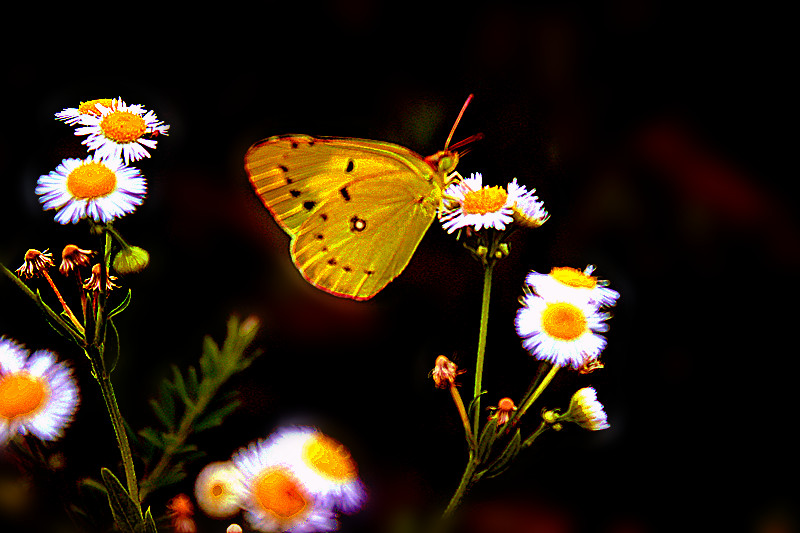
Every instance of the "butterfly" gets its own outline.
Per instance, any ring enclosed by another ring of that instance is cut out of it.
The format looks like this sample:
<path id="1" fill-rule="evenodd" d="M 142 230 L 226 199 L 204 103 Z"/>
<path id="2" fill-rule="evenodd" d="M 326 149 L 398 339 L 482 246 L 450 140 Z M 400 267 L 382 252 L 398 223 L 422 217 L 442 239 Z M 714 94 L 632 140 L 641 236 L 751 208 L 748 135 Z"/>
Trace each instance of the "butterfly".
<path id="1" fill-rule="evenodd" d="M 382 141 L 340 137 L 313 137 L 305 135 L 280 135 L 265 139 L 251 146 L 245 156 L 245 169 L 256 192 L 275 219 L 291 238 L 290 251 L 292 260 L 304 278 L 314 286 L 338 297 L 364 301 L 373 297 L 404 270 L 440 207 L 445 188 L 461 177 L 454 171 L 459 159 L 458 148 L 482 137 L 479 133 L 449 147 L 455 129 L 471 99 L 471 94 L 463 106 L 442 150 L 426 158 L 402 146 Z"/>

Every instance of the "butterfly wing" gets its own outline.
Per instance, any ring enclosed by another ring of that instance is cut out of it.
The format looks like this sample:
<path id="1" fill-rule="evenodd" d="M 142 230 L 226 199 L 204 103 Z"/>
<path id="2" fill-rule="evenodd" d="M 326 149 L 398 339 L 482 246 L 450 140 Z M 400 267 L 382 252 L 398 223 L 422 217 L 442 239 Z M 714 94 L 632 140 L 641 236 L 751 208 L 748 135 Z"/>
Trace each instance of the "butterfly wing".
<path id="1" fill-rule="evenodd" d="M 336 295 L 361 300 L 371 298 L 403 270 L 433 219 L 440 202 L 444 179 L 418 154 L 397 145 L 377 141 L 343 138 L 318 138 L 296 135 L 271 137 L 253 146 L 246 155 L 245 165 L 256 192 L 281 226 L 292 236 L 292 259 L 305 278 L 317 287 Z"/>

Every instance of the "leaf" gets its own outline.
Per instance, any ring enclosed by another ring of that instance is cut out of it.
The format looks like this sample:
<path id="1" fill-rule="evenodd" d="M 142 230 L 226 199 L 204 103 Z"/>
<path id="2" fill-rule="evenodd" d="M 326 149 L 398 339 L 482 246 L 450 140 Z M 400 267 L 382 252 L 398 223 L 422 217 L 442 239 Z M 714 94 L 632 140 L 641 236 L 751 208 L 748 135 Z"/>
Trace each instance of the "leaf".
<path id="1" fill-rule="evenodd" d="M 476 396 L 472 399 L 467 408 L 468 416 L 469 419 L 472 419 L 477 402 L 477 401 L 480 397 L 488 392 L 487 390 L 483 390 Z"/>
<path id="2" fill-rule="evenodd" d="M 233 400 L 207 415 L 193 425 L 193 429 L 195 432 L 199 432 L 209 428 L 221 425 L 226 417 L 239 407 L 240 403 L 238 400 Z"/>
<path id="3" fill-rule="evenodd" d="M 144 521 L 140 530 L 143 533 L 158 533 L 157 527 L 154 519 L 152 515 L 151 509 L 148 505 L 147 511 L 146 509 L 144 516 Z"/>
<path id="4" fill-rule="evenodd" d="M 518 428 L 504 450 L 489 466 L 486 470 L 487 475 L 487 479 L 494 477 L 501 474 L 509 467 L 511 462 L 516 458 L 521 448 L 521 436 L 519 428 Z"/>
<path id="5" fill-rule="evenodd" d="M 111 471 L 106 468 L 101 468 L 101 475 L 106 486 L 110 508 L 111 508 L 115 523 L 120 530 L 126 533 L 138 533 L 142 531 L 139 527 L 143 522 L 141 510 L 138 503 L 133 501 L 122 484 Z"/>
<path id="6" fill-rule="evenodd" d="M 187 392 L 186 385 L 180 370 L 176 365 L 172 364 L 171 366 L 173 373 L 174 377 L 173 379 L 174 389 L 187 406 L 190 408 L 194 406 L 194 402 L 192 398 L 190 398 Z"/>
<path id="7" fill-rule="evenodd" d="M 155 447 L 163 449 L 165 445 L 163 438 L 161 437 L 161 433 L 157 432 L 157 430 L 151 427 L 147 427 L 140 430 L 137 434 Z"/>
<path id="8" fill-rule="evenodd" d="M 168 402 L 163 402 L 160 405 L 155 399 L 151 398 L 148 401 L 152 408 L 154 412 L 159 419 L 168 429 L 172 430 L 174 427 L 174 422 L 170 415 L 174 416 L 174 413 L 168 413 L 164 409 L 163 404 Z M 172 404 L 170 399 L 170 404 Z"/>
<path id="9" fill-rule="evenodd" d="M 126 295 L 118 306 L 109 312 L 107 319 L 110 319 L 124 311 L 128 306 L 131 303 L 132 292 L 129 288 Z"/>
<path id="10" fill-rule="evenodd" d="M 486 459 L 491 451 L 492 445 L 497 437 L 498 433 L 498 426 L 495 419 L 491 419 L 485 424 L 478 441 L 478 459 L 481 463 Z"/>

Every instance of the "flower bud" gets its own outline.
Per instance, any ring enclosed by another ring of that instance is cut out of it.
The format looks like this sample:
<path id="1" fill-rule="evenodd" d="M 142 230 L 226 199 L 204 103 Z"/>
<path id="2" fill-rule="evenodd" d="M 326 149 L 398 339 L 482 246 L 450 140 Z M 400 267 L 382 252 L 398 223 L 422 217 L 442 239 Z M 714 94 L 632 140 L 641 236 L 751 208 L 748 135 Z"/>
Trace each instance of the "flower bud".
<path id="1" fill-rule="evenodd" d="M 149 265 L 149 253 L 145 250 L 136 246 L 129 246 L 120 251 L 114 258 L 112 265 L 116 272 L 123 275 L 141 272 Z"/>

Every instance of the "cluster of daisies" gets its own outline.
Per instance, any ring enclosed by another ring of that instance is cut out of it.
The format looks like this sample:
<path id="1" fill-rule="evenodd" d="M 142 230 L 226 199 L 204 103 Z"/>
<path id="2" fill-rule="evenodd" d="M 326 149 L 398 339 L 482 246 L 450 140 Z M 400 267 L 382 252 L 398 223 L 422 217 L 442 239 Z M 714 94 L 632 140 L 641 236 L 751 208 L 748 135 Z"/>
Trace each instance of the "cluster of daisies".
<path id="1" fill-rule="evenodd" d="M 606 338 L 599 334 L 608 330 L 607 321 L 611 315 L 602 309 L 615 305 L 620 293 L 609 288 L 608 280 L 599 280 L 592 274 L 595 267 L 589 266 L 583 271 L 569 267 L 555 267 L 548 275 L 532 271 L 526 278 L 527 289 L 520 300 L 522 307 L 518 310 L 515 321 L 516 331 L 522 339 L 522 345 L 537 359 L 549 362 L 558 367 L 570 367 L 583 373 L 588 373 L 603 366 L 598 359 L 606 344 Z M 565 421 L 571 421 L 592 430 L 608 428 L 606 416 L 593 388 L 588 387 L 578 391 L 573 397 L 567 413 L 560 418 Z"/>
<path id="2" fill-rule="evenodd" d="M 444 201 L 438 217 L 444 228 L 449 234 L 466 227 L 476 231 L 483 229 L 505 230 L 511 223 L 524 227 L 534 228 L 542 225 L 550 217 L 541 202 L 535 194 L 535 189 L 528 191 L 524 185 L 518 184 L 515 177 L 506 187 L 496 186 L 484 186 L 482 175 L 474 172 L 471 176 L 449 186 L 443 193 Z"/>
<path id="3" fill-rule="evenodd" d="M 56 210 L 55 220 L 62 224 L 75 223 L 84 218 L 89 218 L 99 223 L 105 223 L 130 213 L 143 203 L 146 193 L 146 182 L 140 171 L 128 164 L 150 156 L 148 151 L 156 148 L 158 135 L 168 135 L 169 126 L 158 119 L 153 111 L 149 111 L 138 105 L 128 105 L 121 98 L 113 99 L 100 99 L 83 102 L 76 108 L 65 109 L 55 115 L 57 119 L 75 127 L 75 136 L 87 136 L 82 142 L 92 153 L 86 159 L 66 158 L 49 174 L 40 176 L 35 190 L 44 208 Z"/>
<path id="4" fill-rule="evenodd" d="M 0 337 L 0 447 L 18 435 L 32 435 L 43 441 L 51 441 L 61 437 L 65 428 L 71 423 L 79 403 L 78 386 L 69 366 L 56 360 L 56 355 L 44 349 L 31 353 L 12 340 Z"/>
<path id="5" fill-rule="evenodd" d="M 267 438 L 254 442 L 236 452 L 230 461 L 211 463 L 200 472 L 195 483 L 195 495 L 198 506 L 209 516 L 222 519 L 232 517 L 241 510 L 253 529 L 266 532 L 323 532 L 337 530 L 337 513 L 354 513 L 362 507 L 366 499 L 366 491 L 358 475 L 357 466 L 346 447 L 313 427 L 302 426 L 280 428 Z"/>

